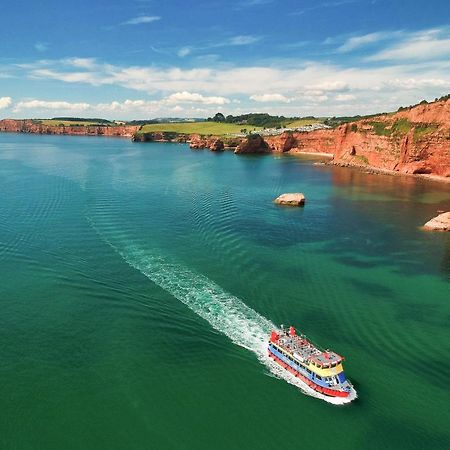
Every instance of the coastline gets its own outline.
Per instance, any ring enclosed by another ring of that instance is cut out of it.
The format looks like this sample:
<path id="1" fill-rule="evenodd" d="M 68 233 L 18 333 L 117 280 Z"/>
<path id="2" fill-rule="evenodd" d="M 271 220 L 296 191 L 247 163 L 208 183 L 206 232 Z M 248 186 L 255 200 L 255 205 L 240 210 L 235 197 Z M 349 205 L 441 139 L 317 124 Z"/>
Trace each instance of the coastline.
<path id="1" fill-rule="evenodd" d="M 442 183 L 450 184 L 450 177 L 445 177 L 437 175 L 430 174 L 410 173 L 402 172 L 395 170 L 388 169 L 365 165 L 348 163 L 348 162 L 333 161 L 329 161 L 324 164 L 345 168 L 352 168 L 368 174 L 381 175 L 386 175 L 398 177 L 409 177 Z"/>
<path id="2" fill-rule="evenodd" d="M 329 159 L 323 164 L 354 168 L 366 173 L 396 176 L 409 176 L 450 185 L 450 168 L 448 143 L 440 135 L 430 134 L 427 140 L 414 138 L 414 129 L 400 142 L 395 138 L 381 137 L 367 131 L 355 132 L 349 123 L 334 129 L 320 130 L 298 133 L 285 132 L 271 136 L 249 135 L 245 137 L 220 136 L 163 132 L 139 133 L 142 127 L 138 125 L 91 126 L 57 125 L 47 125 L 30 119 L 2 119 L 0 123 L 0 132 L 24 134 L 40 134 L 49 135 L 117 137 L 130 139 L 134 142 L 185 143 L 192 149 L 208 149 L 215 152 L 226 151 L 233 151 L 238 154 L 285 154 L 295 156 L 301 155 Z"/>
<path id="3" fill-rule="evenodd" d="M 331 153 L 321 152 L 301 151 L 297 151 L 299 150 L 294 151 L 290 150 L 292 151 L 285 152 L 287 153 L 294 156 L 299 155 L 315 156 L 322 157 L 326 157 L 332 159 L 334 158 L 334 155 Z"/>

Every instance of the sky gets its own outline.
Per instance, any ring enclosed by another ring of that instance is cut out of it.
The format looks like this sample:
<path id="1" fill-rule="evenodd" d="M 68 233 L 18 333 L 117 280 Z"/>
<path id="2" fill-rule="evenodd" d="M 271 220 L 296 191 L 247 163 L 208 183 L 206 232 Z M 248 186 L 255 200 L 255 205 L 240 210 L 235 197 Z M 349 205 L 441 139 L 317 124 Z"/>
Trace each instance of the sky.
<path id="1" fill-rule="evenodd" d="M 363 114 L 388 111 L 450 93 L 450 5 L 448 0 L 262 0 L 164 0 L 78 0 L 71 2 L 48 0 L 18 0 L 2 5 L 0 17 L 0 118 L 44 118 L 60 116 L 91 117 L 124 120 L 163 117 L 208 117 L 219 111 L 228 114 L 263 112 L 288 116 L 330 116 Z"/>

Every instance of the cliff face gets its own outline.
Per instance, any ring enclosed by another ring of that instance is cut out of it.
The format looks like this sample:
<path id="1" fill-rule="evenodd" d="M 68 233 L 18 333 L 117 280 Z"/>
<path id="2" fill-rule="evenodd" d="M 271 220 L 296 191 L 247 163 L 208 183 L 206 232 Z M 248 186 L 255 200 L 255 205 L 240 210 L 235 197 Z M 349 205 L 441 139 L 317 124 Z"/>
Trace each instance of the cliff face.
<path id="1" fill-rule="evenodd" d="M 404 134 L 391 136 L 380 136 L 371 131 L 352 131 L 349 124 L 334 130 L 334 148 L 333 159 L 335 163 L 354 165 L 365 165 L 377 168 L 398 171 L 403 173 L 420 174 L 432 174 L 446 177 L 450 176 L 450 141 L 448 135 L 439 131 L 431 131 L 425 136 L 420 136 L 414 126 Z"/>
<path id="2" fill-rule="evenodd" d="M 431 174 L 450 178 L 450 100 L 430 104 L 420 105 L 408 110 L 401 111 L 397 113 L 379 116 L 349 124 L 342 125 L 333 131 L 334 141 L 334 161 L 338 163 L 373 166 L 372 167 L 397 171 L 402 173 L 421 174 Z"/>
<path id="3" fill-rule="evenodd" d="M 183 143 L 187 142 L 191 139 L 191 135 L 187 134 L 172 132 L 158 131 L 153 132 L 145 133 L 133 133 L 132 140 L 136 142 L 166 142 Z"/>
<path id="4" fill-rule="evenodd" d="M 96 135 L 122 137 L 131 137 L 138 131 L 139 126 L 63 126 L 57 126 L 47 125 L 31 120 L 20 120 L 6 119 L 4 120 L 0 120 L 0 132 L 7 132 L 25 133 L 46 134 L 69 135 Z"/>

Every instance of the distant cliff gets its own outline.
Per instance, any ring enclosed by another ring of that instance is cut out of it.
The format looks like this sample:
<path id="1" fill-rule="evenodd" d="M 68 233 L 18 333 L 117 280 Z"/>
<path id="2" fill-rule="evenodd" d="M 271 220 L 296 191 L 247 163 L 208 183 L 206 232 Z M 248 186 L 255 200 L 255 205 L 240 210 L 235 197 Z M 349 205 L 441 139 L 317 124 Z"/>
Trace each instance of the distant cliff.
<path id="1" fill-rule="evenodd" d="M 23 120 L 5 119 L 0 121 L 0 132 L 32 133 L 37 134 L 77 135 L 99 135 L 104 136 L 127 137 L 131 138 L 139 129 L 139 126 L 134 126 L 116 125 L 112 126 L 92 125 L 85 126 L 67 125 L 47 125 L 35 120 Z"/>

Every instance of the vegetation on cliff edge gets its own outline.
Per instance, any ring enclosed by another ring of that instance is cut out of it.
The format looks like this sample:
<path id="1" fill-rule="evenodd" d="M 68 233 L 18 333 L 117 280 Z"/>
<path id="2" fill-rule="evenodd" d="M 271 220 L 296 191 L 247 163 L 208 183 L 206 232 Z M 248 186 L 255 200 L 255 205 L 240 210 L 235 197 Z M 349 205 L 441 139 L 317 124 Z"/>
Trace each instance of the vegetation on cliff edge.
<path id="1" fill-rule="evenodd" d="M 210 122 L 186 122 L 182 123 L 168 123 L 148 124 L 143 126 L 137 133 L 138 134 L 156 132 L 174 132 L 182 134 L 188 134 L 211 135 L 221 136 L 229 134 L 236 134 L 242 132 L 242 126 L 237 124 Z M 259 131 L 262 127 L 252 127 L 247 131 Z"/>
<path id="2" fill-rule="evenodd" d="M 301 118 L 299 117 L 294 117 L 288 118 L 284 116 L 274 116 L 267 113 L 252 113 L 235 116 L 231 115 L 226 116 L 218 111 L 214 116 L 207 119 L 208 122 L 236 124 L 241 126 L 241 128 L 251 127 L 270 128 L 293 128 L 300 127 L 316 123 L 322 123 L 324 120 L 311 116 Z"/>

